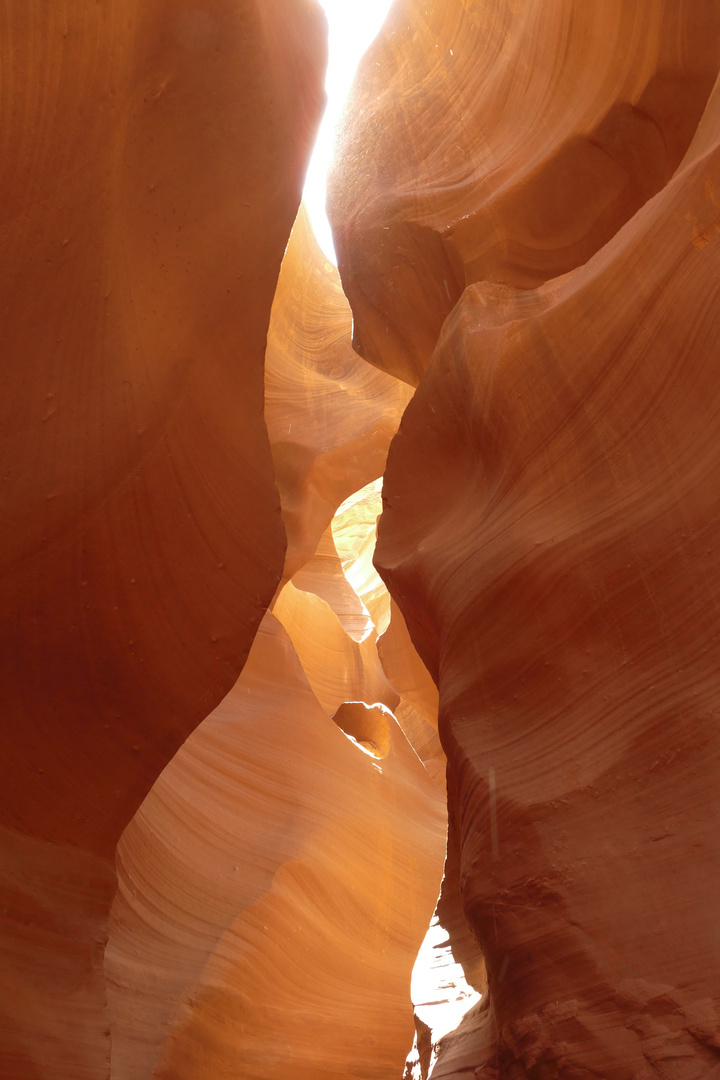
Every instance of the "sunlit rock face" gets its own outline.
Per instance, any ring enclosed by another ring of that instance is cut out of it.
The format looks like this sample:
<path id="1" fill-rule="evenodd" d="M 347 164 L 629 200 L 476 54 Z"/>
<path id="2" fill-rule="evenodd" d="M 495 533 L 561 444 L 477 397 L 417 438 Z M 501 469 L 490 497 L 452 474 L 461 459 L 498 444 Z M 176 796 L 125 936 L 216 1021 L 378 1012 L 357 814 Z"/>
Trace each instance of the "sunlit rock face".
<path id="1" fill-rule="evenodd" d="M 720 950 L 717 927 L 720 850 L 717 831 L 720 758 L 718 663 L 720 580 L 717 570 L 720 287 L 720 89 L 715 90 L 685 159 L 657 194 L 641 207 L 580 267 L 533 290 L 529 279 L 471 284 L 445 323 L 436 349 L 390 449 L 376 562 L 406 618 L 413 641 L 440 685 L 440 734 L 448 756 L 449 852 L 457 851 L 462 908 L 487 964 L 490 993 L 483 1012 L 436 1064 L 432 1078 L 472 1075 L 481 1078 L 602 1077 L 606 1080 L 682 1080 L 715 1075 L 720 1051 Z M 705 48 L 685 55 L 715 55 L 714 4 L 676 6 L 678 41 L 704 23 Z M 571 114 L 594 76 L 590 67 L 561 102 Z M 690 142 L 699 119 L 694 103 L 682 105 L 682 143 Z M 534 127 L 544 132 L 559 104 L 551 97 L 539 102 Z M 555 43 L 560 58 L 572 47 L 571 33 Z M 408 143 L 422 139 L 425 128 L 409 126 Z M 534 198 L 527 205 L 542 218 L 543 202 Z M 625 37 L 616 64 L 633 51 Z M 515 60 L 515 79 L 532 75 Z M 510 214 L 503 226 L 509 236 L 518 217 Z M 534 4 L 513 4 L 527 14 Z"/>
<path id="2" fill-rule="evenodd" d="M 210 0 L 203 4 L 71 1 L 60 4 L 19 3 L 2 5 L 0 123 L 0 339 L 3 348 L 0 674 L 2 705 L 1 861 L 0 1074 L 7 1079 L 107 1077 L 110 1048 L 101 961 L 117 840 L 163 767 L 188 735 L 232 687 L 282 573 L 285 543 L 263 410 L 263 357 L 271 303 L 322 101 L 323 23 L 318 8 L 303 1 Z"/>
<path id="3" fill-rule="evenodd" d="M 406 730 L 403 708 L 424 695 L 406 676 L 395 690 L 388 676 L 423 668 L 406 634 L 395 642 L 392 664 L 383 669 L 374 619 L 390 608 L 389 598 L 367 555 L 379 504 L 378 484 L 372 483 L 346 501 L 332 520 L 342 562 L 331 537 L 322 538 L 317 555 L 284 586 L 262 624 L 241 677 L 227 697 L 186 742 L 154 786 L 118 846 L 119 893 L 114 903 L 106 959 L 113 1079 L 201 1080 L 238 1071 L 247 1078 L 324 1077 L 399 1078 L 413 1038 L 411 974 L 438 895 L 445 853 L 446 819 L 441 750 L 429 756 Z M 348 613 L 363 611 L 362 633 Z"/>
<path id="4" fill-rule="evenodd" d="M 364 58 L 345 119 L 329 193 L 330 215 L 344 288 L 353 308 L 355 348 L 370 362 L 415 384 L 431 357 L 441 326 L 466 286 L 479 281 L 530 290 L 585 263 L 669 179 L 687 149 L 717 74 L 720 9 L 714 0 L 683 4 L 670 0 L 428 0 L 402 0 L 394 5 L 381 37 Z"/>
<path id="5" fill-rule="evenodd" d="M 266 357 L 265 412 L 288 541 L 285 576 L 288 580 L 315 552 L 322 535 L 342 501 L 383 473 L 388 446 L 412 392 L 403 383 L 370 367 L 352 350 L 352 316 L 335 267 L 328 262 L 315 239 L 304 204 L 292 230 L 273 305 Z"/>
<path id="6" fill-rule="evenodd" d="M 289 636 L 275 616 L 267 614 L 240 680 L 216 711 L 196 731 L 163 774 L 123 838 L 118 851 L 120 883 L 106 960 L 113 1034 L 113 1077 L 194 1080 L 237 1074 L 250 1078 L 400 1077 L 412 1037 L 410 973 L 437 897 L 445 845 L 444 801 L 389 710 L 356 700 L 335 710 L 334 723 L 313 692 Z M 363 687 L 348 679 L 346 693 L 359 696 Z"/>
<path id="7" fill-rule="evenodd" d="M 359 1077 L 380 1080 L 400 1078 L 413 1040 L 412 971 L 439 894 L 446 840 L 444 757 L 437 738 L 437 693 L 372 562 L 385 456 L 411 392 L 405 384 L 370 367 L 351 350 L 349 310 L 336 275 L 320 252 L 301 208 L 283 262 L 267 340 L 266 415 L 289 541 L 283 582 L 262 625 L 242 674 L 230 693 L 185 743 L 158 780 L 117 846 L 119 890 L 113 909 L 105 963 L 112 1048 L 111 1080 L 206 1080 L 222 1074 L 269 1080 Z"/>

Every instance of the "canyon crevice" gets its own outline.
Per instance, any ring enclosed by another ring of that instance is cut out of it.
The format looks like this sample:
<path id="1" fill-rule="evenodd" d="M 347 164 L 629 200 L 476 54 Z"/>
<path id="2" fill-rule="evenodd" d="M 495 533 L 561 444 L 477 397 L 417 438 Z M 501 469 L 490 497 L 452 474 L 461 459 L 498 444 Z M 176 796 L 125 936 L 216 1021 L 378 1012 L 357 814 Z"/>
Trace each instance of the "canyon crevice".
<path id="1" fill-rule="evenodd" d="M 300 191 L 323 105 L 326 26 L 315 0 L 64 0 L 56 5 L 0 0 L 0 336 L 3 378 L 0 615 L 0 1076 L 5 1080 L 688 1080 L 720 1077 L 718 570 L 720 432 L 720 7 L 711 0 L 397 0 L 359 68 L 338 134 L 328 202 L 339 267 L 318 246 Z"/>

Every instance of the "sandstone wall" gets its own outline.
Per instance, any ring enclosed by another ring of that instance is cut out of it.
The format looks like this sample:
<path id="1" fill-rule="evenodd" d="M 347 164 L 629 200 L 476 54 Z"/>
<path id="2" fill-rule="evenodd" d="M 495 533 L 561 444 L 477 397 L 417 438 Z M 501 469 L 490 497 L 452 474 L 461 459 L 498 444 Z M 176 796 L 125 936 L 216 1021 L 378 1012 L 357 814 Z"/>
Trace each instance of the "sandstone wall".
<path id="1" fill-rule="evenodd" d="M 333 199 L 343 281 L 354 310 L 357 342 L 372 363 L 420 384 L 389 452 L 376 561 L 440 690 L 440 738 L 448 755 L 451 873 L 490 982 L 484 1009 L 442 1046 L 432 1077 L 601 1077 L 611 1080 L 712 1076 L 719 1067 L 720 956 L 716 912 L 720 867 L 717 837 L 718 715 L 717 432 L 720 251 L 720 133 L 717 88 L 720 24 L 717 5 L 528 3 L 406 3 L 396 6 L 388 37 L 369 54 L 338 158 Z"/>
<path id="2" fill-rule="evenodd" d="M 102 975 L 102 953 L 114 883 L 113 856 L 118 839 L 166 762 L 236 681 L 265 610 L 282 575 L 285 543 L 263 410 L 263 357 L 271 304 L 322 102 L 323 20 L 315 4 L 217 0 L 195 5 L 166 0 L 26 2 L 0 4 L 0 285 L 2 512 L 0 516 L 1 884 L 3 929 L 0 965 L 0 1073 L 9 1079 L 106 1077 L 109 1069 L 109 1025 Z"/>

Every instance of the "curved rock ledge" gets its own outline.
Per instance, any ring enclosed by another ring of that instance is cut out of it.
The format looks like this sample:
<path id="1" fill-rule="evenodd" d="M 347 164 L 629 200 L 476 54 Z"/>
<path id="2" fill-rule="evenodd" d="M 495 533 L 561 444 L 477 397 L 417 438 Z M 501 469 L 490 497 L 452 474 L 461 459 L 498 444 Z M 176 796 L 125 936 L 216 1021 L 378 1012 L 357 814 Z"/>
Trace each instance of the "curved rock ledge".
<path id="1" fill-rule="evenodd" d="M 382 34 L 365 56 L 345 116 L 329 191 L 329 206 L 343 286 L 353 309 L 355 349 L 370 362 L 415 385 L 427 366 L 443 323 L 466 286 L 481 280 L 527 290 L 583 264 L 670 178 L 688 148 L 715 80 L 719 63 L 720 11 L 713 0 L 697 0 L 690 8 L 673 0 L 608 0 L 600 4 L 567 0 L 403 0 L 394 5 Z"/>

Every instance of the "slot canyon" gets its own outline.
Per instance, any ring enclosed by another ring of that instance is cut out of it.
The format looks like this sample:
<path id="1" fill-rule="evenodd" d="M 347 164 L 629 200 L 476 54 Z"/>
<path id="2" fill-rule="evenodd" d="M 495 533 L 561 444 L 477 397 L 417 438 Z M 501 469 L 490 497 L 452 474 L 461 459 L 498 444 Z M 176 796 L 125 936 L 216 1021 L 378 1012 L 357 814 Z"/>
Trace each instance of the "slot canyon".
<path id="1" fill-rule="evenodd" d="M 325 101 L 328 23 L 317 0 L 0 0 L 0 489 L 0 1080 L 720 1080 L 720 156 L 720 3 L 716 0 L 395 0 L 359 64 L 336 134 L 326 198 L 337 263 L 323 250 L 302 192 Z"/>

